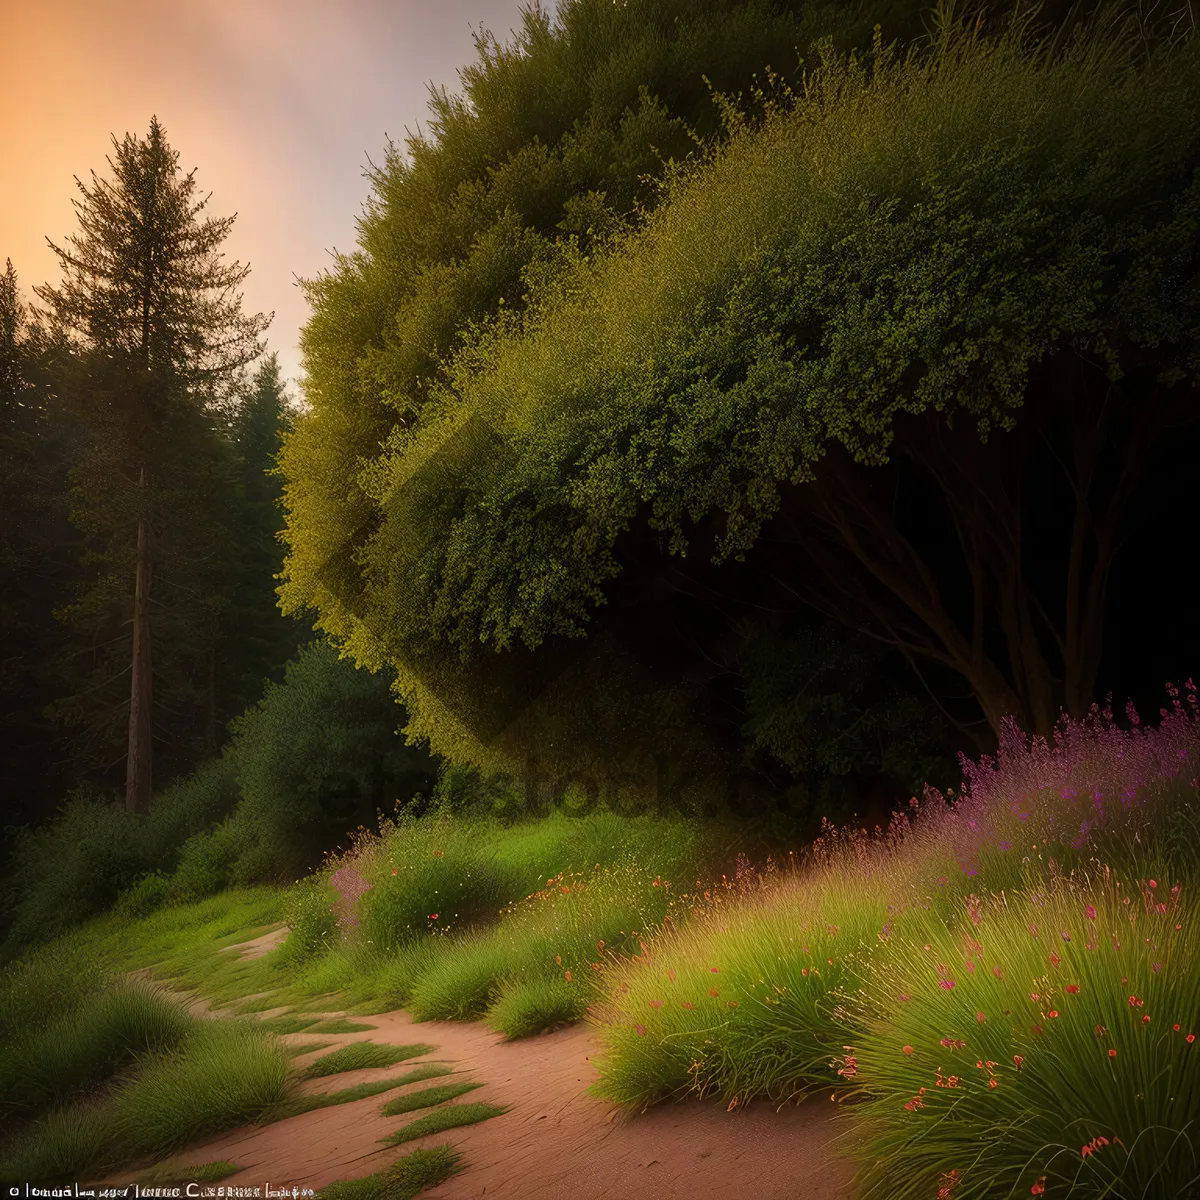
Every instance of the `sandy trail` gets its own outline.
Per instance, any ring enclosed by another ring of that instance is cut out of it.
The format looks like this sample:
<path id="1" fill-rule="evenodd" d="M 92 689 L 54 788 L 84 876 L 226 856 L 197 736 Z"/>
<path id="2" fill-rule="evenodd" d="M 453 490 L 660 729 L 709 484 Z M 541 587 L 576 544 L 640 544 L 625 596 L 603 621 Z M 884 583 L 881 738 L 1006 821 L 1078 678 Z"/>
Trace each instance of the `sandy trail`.
<path id="1" fill-rule="evenodd" d="M 661 1105 L 632 1118 L 586 1093 L 596 1074 L 589 1059 L 596 1051 L 596 1034 L 582 1025 L 510 1043 L 478 1023 L 413 1022 L 405 1011 L 352 1019 L 376 1026 L 370 1033 L 317 1036 L 336 1045 L 365 1040 L 403 1044 L 425 1042 L 436 1048 L 427 1055 L 386 1068 L 362 1070 L 304 1083 L 302 1091 L 336 1091 L 360 1082 L 401 1076 L 421 1062 L 441 1062 L 453 1068 L 454 1077 L 413 1084 L 379 1096 L 294 1117 L 262 1128 L 243 1128 L 190 1147 L 176 1160 L 194 1164 L 226 1159 L 245 1168 L 224 1182 L 242 1186 L 262 1185 L 315 1188 L 376 1172 L 417 1147 L 448 1143 L 463 1151 L 466 1166 L 460 1174 L 424 1194 L 432 1200 L 562 1200 L 732 1200 L 852 1200 L 854 1166 L 829 1144 L 844 1124 L 834 1121 L 834 1106 L 822 1095 L 780 1110 L 757 1102 L 727 1113 L 721 1106 L 694 1102 Z M 456 1103 L 485 1102 L 509 1108 L 505 1115 L 394 1147 L 380 1146 L 379 1139 L 424 1114 L 422 1110 L 396 1118 L 380 1115 L 384 1100 L 458 1077 L 483 1084 Z M 112 1183 L 131 1182 L 145 1167 L 113 1176 Z M 286 1040 L 304 1042 L 303 1033 Z M 300 1066 L 314 1056 L 297 1057 Z"/>

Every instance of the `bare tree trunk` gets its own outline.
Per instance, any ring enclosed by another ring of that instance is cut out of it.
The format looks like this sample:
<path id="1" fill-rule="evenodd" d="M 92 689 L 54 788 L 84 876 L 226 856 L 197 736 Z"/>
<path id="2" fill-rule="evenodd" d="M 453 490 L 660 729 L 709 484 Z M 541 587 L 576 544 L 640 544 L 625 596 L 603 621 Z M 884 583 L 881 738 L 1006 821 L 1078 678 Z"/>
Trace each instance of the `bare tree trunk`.
<path id="1" fill-rule="evenodd" d="M 136 576 L 133 622 L 132 671 L 126 787 L 126 812 L 138 814 L 148 813 L 152 786 L 152 694 L 153 684 L 149 614 L 149 597 L 151 578 L 151 533 L 148 522 L 143 514 L 138 523 Z M 144 467 L 139 481 L 144 487 Z"/>

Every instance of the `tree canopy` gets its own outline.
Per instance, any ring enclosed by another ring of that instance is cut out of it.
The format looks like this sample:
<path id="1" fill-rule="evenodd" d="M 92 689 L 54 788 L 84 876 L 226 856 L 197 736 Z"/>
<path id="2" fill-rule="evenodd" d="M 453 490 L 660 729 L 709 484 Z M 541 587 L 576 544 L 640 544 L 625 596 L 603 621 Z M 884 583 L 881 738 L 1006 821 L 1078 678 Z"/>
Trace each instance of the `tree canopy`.
<path id="1" fill-rule="evenodd" d="M 714 680 L 744 672 L 754 629 L 778 630 L 813 610 L 966 684 L 993 735 L 1007 714 L 1046 734 L 1062 705 L 1077 714 L 1092 701 L 1103 638 L 1107 580 L 1135 490 L 1162 444 L 1195 422 L 1200 371 L 1200 93 L 1195 40 L 1140 41 L 1112 19 L 1045 40 L 1022 18 L 996 28 L 947 18 L 928 41 L 902 48 L 878 35 L 865 55 L 822 44 L 796 88 L 768 72 L 747 103 L 718 99 L 727 136 L 713 139 L 595 242 L 538 239 L 515 208 L 504 210 L 511 228 L 478 234 L 466 257 L 397 277 L 390 298 L 375 290 L 385 228 L 408 245 L 433 234 L 396 189 L 434 185 L 434 154 L 377 178 L 378 205 L 363 221 L 362 251 L 311 288 L 316 312 L 305 336 L 312 409 L 284 448 L 289 519 L 286 602 L 309 602 L 362 661 L 393 663 L 418 736 L 463 761 L 512 763 L 534 748 L 566 769 L 660 750 L 694 723 L 701 676 L 714 713 L 725 700 Z M 490 289 L 436 290 L 483 260 L 509 263 Z M 439 294 L 440 334 L 411 323 Z M 371 371 L 417 354 L 410 378 Z M 457 197 L 492 195 L 492 186 L 459 182 Z M 1045 512 L 1072 512 L 1064 528 L 1051 528 Z M 505 163 L 545 152 L 528 142 Z M 1056 486 L 1069 503 L 1046 506 Z"/>

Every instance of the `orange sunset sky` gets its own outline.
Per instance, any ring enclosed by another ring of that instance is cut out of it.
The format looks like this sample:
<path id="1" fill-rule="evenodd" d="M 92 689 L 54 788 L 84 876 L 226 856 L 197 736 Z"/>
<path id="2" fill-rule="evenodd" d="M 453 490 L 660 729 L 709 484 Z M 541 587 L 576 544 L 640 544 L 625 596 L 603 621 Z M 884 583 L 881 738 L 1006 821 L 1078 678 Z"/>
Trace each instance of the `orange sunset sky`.
<path id="1" fill-rule="evenodd" d="M 298 334 L 309 310 L 293 276 L 312 277 L 330 264 L 329 249 L 352 250 L 356 219 L 368 194 L 367 157 L 381 163 L 387 133 L 402 147 L 406 130 L 426 132 L 428 83 L 461 91 L 457 70 L 477 59 L 472 33 L 484 27 L 505 43 L 521 25 L 519 0 L 0 0 L 0 46 L 3 52 L 6 99 L 0 123 L 0 260 L 11 257 L 24 300 L 33 302 L 32 286 L 61 278 L 46 236 L 60 245 L 78 226 L 71 200 L 78 194 L 72 176 L 107 175 L 112 134 L 145 136 L 152 114 L 157 114 L 184 173 L 195 167 L 199 194 L 212 193 L 208 214 L 239 214 L 224 252 L 253 268 L 245 286 L 245 311 L 276 312 L 267 339 L 298 395 Z"/>

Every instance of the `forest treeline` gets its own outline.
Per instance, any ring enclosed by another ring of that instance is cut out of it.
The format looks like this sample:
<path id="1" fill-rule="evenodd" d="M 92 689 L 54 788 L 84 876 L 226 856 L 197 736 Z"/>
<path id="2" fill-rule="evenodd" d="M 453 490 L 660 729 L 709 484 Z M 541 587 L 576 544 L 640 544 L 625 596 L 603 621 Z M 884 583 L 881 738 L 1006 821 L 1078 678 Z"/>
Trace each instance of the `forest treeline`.
<path id="1" fill-rule="evenodd" d="M 1200 84 L 1189 12 L 1096 3 L 958 5 L 945 1 L 566 0 L 552 19 L 535 6 L 509 46 L 481 33 L 459 97 L 432 90 L 429 130 L 373 167 L 355 250 L 307 283 L 303 405 L 289 405 L 259 316 L 240 312 L 241 267 L 212 257 L 231 221 L 209 219 L 159 125 L 114 145 L 110 176 L 79 184 L 80 232 L 56 248 L 64 276 L 25 300 L 11 263 L 0 288 L 0 453 L 4 511 L 0 794 L 11 843 L 4 920 L 19 943 L 117 901 L 136 907 L 306 870 L 359 823 L 419 794 L 463 805 L 508 789 L 718 797 L 798 822 L 879 814 L 926 783 L 952 783 L 957 752 L 993 748 L 1005 717 L 1046 736 L 1061 709 L 1078 716 L 1109 690 L 1143 705 L 1196 664 L 1195 555 L 1179 553 L 1200 415 Z"/>

